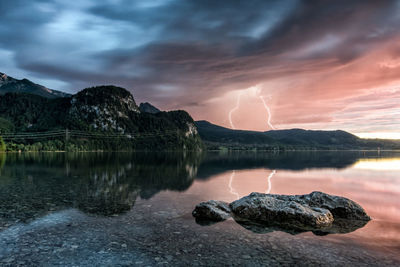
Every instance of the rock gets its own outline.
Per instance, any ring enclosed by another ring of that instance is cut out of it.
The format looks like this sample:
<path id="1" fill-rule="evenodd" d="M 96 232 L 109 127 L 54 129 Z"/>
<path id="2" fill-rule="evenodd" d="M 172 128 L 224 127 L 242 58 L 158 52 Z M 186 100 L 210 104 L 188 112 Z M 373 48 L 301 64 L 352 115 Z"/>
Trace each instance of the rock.
<path id="1" fill-rule="evenodd" d="M 372 219 L 367 215 L 365 211 L 360 205 L 353 201 L 349 199 L 343 197 L 330 195 L 322 192 L 315 191 L 307 195 L 302 195 L 298 198 L 304 198 L 305 203 L 312 207 L 319 207 L 327 209 L 331 212 L 335 219 L 357 220 L 364 221 L 368 221 Z"/>
<path id="2" fill-rule="evenodd" d="M 307 231 L 311 231 L 317 235 L 322 235 L 334 233 L 348 233 L 364 226 L 370 219 L 363 208 L 355 202 L 349 199 L 320 192 L 314 192 L 304 195 L 285 195 L 254 193 L 233 202 L 228 205 L 227 203 L 213 200 L 201 203 L 193 210 L 193 215 L 198 223 L 205 224 L 203 221 L 222 221 L 232 216 L 237 222 L 247 229 L 257 233 L 265 233 L 278 230 L 287 232 L 292 234 L 296 234 Z"/>
<path id="3" fill-rule="evenodd" d="M 273 195 L 254 193 L 231 203 L 230 207 L 237 220 L 249 220 L 270 225 L 281 224 L 298 228 L 311 227 L 323 227 L 331 225 L 333 221 L 333 217 L 330 211 L 326 209 L 306 206 L 292 200 L 281 200 Z"/>
<path id="4" fill-rule="evenodd" d="M 197 205 L 192 213 L 192 214 L 197 220 L 210 221 L 214 221 L 214 222 L 226 220 L 227 218 L 231 217 L 230 213 L 231 211 L 228 203 L 220 201 L 210 200 L 211 201 L 203 202 Z"/>
<path id="5" fill-rule="evenodd" d="M 248 196 L 242 198 L 230 204 L 232 210 L 241 203 L 246 203 L 242 201 L 254 200 L 253 205 L 258 201 L 262 201 L 263 199 L 273 201 L 277 201 L 285 206 L 293 205 L 293 203 L 297 203 L 304 207 L 308 207 L 315 211 L 322 210 L 329 210 L 335 219 L 341 219 L 354 220 L 369 221 L 370 217 L 366 213 L 364 209 L 357 203 L 349 199 L 343 197 L 330 195 L 322 192 L 315 191 L 309 194 L 303 195 L 280 195 L 272 194 L 252 193 Z M 277 208 L 282 208 L 278 204 Z M 270 202 L 273 204 L 278 202 Z"/>

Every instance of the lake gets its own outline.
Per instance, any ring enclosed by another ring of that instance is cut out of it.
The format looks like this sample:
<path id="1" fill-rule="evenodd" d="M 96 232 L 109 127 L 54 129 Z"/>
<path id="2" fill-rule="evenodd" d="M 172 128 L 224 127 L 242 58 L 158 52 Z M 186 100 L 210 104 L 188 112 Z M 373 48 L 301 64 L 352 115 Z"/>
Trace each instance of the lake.
<path id="1" fill-rule="evenodd" d="M 296 152 L 274 153 L 241 152 L 211 153 L 32 153 L 0 154 L 0 266 L 148 266 L 161 265 L 184 266 L 200 265 L 213 266 L 272 266 L 287 265 L 308 266 L 312 265 L 355 266 L 400 266 L 400 152 Z M 207 225 L 197 224 L 191 213 L 197 203 L 212 199 L 230 202 L 253 192 L 280 194 L 306 194 L 314 191 L 320 191 L 349 198 L 360 204 L 373 219 L 363 227 L 349 233 L 320 235 L 309 232 L 294 234 L 272 229 L 263 233 L 256 233 L 241 226 L 231 219 L 223 222 Z"/>

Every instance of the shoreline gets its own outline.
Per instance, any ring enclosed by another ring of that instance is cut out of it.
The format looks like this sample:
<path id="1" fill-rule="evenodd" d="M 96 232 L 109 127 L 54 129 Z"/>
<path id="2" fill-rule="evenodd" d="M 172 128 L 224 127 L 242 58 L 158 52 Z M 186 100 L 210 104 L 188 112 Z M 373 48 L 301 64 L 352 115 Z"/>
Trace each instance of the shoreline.
<path id="1" fill-rule="evenodd" d="M 17 153 L 124 153 L 147 152 L 223 152 L 227 153 L 236 152 L 249 152 L 256 153 L 260 152 L 264 153 L 266 152 L 270 153 L 293 152 L 400 152 L 400 149 L 389 149 L 385 150 L 381 149 L 380 150 L 376 149 L 319 149 L 310 149 L 288 150 L 272 150 L 240 149 L 219 149 L 221 150 L 214 149 L 206 150 L 79 150 L 75 151 L 59 150 L 45 150 L 37 151 L 33 150 L 21 151 L 0 151 L 0 154 Z"/>

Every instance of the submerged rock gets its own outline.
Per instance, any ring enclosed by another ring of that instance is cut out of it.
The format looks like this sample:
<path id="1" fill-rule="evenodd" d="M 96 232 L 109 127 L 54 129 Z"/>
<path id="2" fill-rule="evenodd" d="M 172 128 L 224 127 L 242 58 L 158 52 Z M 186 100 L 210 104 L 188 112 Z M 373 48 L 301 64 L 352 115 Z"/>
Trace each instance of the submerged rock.
<path id="1" fill-rule="evenodd" d="M 238 223 L 247 229 L 257 233 L 264 233 L 279 230 L 294 234 L 312 230 L 313 234 L 322 235 L 333 233 L 347 233 L 364 226 L 370 219 L 363 208 L 355 202 L 349 199 L 320 192 L 314 192 L 304 195 L 283 195 L 254 193 L 228 204 L 224 202 L 214 201 L 203 202 L 196 206 L 193 215 L 198 219 L 212 221 L 222 221 L 232 216 Z"/>
<path id="2" fill-rule="evenodd" d="M 313 229 L 312 232 L 316 235 L 339 234 L 343 234 L 352 232 L 356 230 L 365 226 L 368 222 L 369 221 L 363 220 L 356 220 L 342 219 L 338 218 L 340 219 L 334 219 L 334 221 L 332 225 L 331 226 L 319 229 Z"/>
<path id="3" fill-rule="evenodd" d="M 192 213 L 192 214 L 197 220 L 204 221 L 212 221 L 214 222 L 226 220 L 227 218 L 231 217 L 230 212 L 229 204 L 225 202 L 220 201 L 210 200 L 211 201 L 203 202 L 197 205 Z"/>

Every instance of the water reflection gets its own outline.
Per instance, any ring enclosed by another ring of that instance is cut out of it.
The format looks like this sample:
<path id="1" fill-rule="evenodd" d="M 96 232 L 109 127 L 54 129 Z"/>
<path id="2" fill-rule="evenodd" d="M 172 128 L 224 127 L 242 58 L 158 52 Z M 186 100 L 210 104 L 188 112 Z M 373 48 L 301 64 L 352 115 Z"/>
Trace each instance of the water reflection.
<path id="1" fill-rule="evenodd" d="M 353 167 L 357 169 L 373 170 L 392 171 L 400 171 L 400 158 L 393 158 L 391 159 L 362 159 L 356 162 Z"/>
<path id="2" fill-rule="evenodd" d="M 237 171 L 233 170 L 229 180 L 228 188 L 229 188 L 230 193 L 236 197 L 236 199 L 239 199 L 240 197 L 239 193 L 236 190 L 233 186 L 233 183 L 236 176 L 236 172 Z M 266 179 L 267 181 L 267 188 L 265 191 L 266 195 L 270 193 L 272 189 L 272 185 L 271 181 L 272 177 L 276 174 L 277 171 L 276 170 L 272 170 L 269 174 Z M 261 191 L 263 190 L 259 190 L 257 191 Z"/>
<path id="3" fill-rule="evenodd" d="M 276 231 L 280 231 L 295 235 L 306 232 L 311 232 L 315 235 L 322 236 L 330 234 L 343 234 L 352 232 L 356 230 L 365 226 L 369 222 L 367 221 L 349 220 L 337 219 L 328 227 L 318 229 L 310 227 L 309 229 L 303 227 L 299 228 L 292 225 L 286 225 L 288 226 L 280 225 L 278 226 L 273 224 L 269 225 L 263 224 L 259 224 L 255 222 L 245 221 L 240 220 L 236 221 L 239 224 L 246 229 L 255 233 L 260 234 L 270 233 Z"/>
<path id="4" fill-rule="evenodd" d="M 75 207 L 88 213 L 106 215 L 120 214 L 129 210 L 134 206 L 137 197 L 149 198 L 161 190 L 169 190 L 182 191 L 187 189 L 192 183 L 198 168 L 200 156 L 191 154 L 158 154 L 140 153 L 136 154 L 118 153 L 113 154 L 101 153 L 81 153 L 77 154 L 49 153 L 38 154 L 31 153 L 27 154 L 9 154 L 0 177 L 0 227 L 19 221 L 25 222 L 48 213 L 70 207 Z"/>
<path id="5" fill-rule="evenodd" d="M 69 154 L 58 153 L 24 154 L 0 154 L 0 257 L 0 261 L 14 259 L 11 265 L 22 260 L 37 265 L 62 265 L 66 262 L 82 265 L 101 257 L 114 260 L 120 256 L 120 265 L 127 264 L 125 255 L 134 263 L 139 257 L 136 251 L 145 251 L 151 260 L 156 256 L 174 255 L 178 251 L 183 253 L 176 257 L 190 265 L 200 253 L 204 262 L 212 263 L 211 259 L 225 260 L 221 255 L 227 253 L 226 259 L 245 255 L 253 258 L 252 265 L 268 264 L 270 259 L 293 264 L 300 261 L 312 264 L 326 262 L 331 265 L 384 264 L 396 266 L 400 252 L 400 178 L 393 164 L 381 164 L 391 159 L 400 159 L 399 153 L 377 152 L 295 152 L 291 153 L 217 153 L 203 154 L 157 153 L 127 153 L 101 154 L 91 153 Z M 250 232 L 231 220 L 207 227 L 198 226 L 193 220 L 191 213 L 195 205 L 202 201 L 213 199 L 230 202 L 253 191 L 281 194 L 305 194 L 315 190 L 347 197 L 359 203 L 373 219 L 365 227 L 347 234 L 335 234 L 322 237 L 326 232 L 308 232 L 297 235 L 289 235 L 280 230 L 269 234 L 272 229 L 256 229 L 253 225 Z M 57 258 L 63 259 L 63 263 L 53 263 Z M 253 234 L 256 230 L 267 234 L 263 235 Z M 104 217 L 127 212 L 122 216 Z M 397 260 L 393 261 L 382 261 L 386 258 Z M 149 261 L 148 266 L 158 263 Z M 115 242 L 122 245 L 117 249 Z M 208 244 L 213 244 L 211 251 Z"/>
<path id="6" fill-rule="evenodd" d="M 309 193 L 313 191 L 321 191 L 329 194 L 342 196 L 352 199 L 361 205 L 373 219 L 363 228 L 345 235 L 330 235 L 323 240 L 334 240 L 338 242 L 356 242 L 375 249 L 393 251 L 400 255 L 399 245 L 400 239 L 400 180 L 399 171 L 393 168 L 393 164 L 389 164 L 385 162 L 394 162 L 400 158 L 400 152 L 390 152 L 386 151 L 379 153 L 371 152 L 327 152 L 325 156 L 323 152 L 309 153 L 300 153 L 296 156 L 290 156 L 286 158 L 293 159 L 301 158 L 303 154 L 306 159 L 300 159 L 292 164 L 304 168 L 300 171 L 284 167 L 277 170 L 271 181 L 272 188 L 270 193 L 275 194 L 300 195 Z M 187 193 L 202 195 L 198 202 L 212 199 L 231 202 L 240 197 L 245 196 L 255 191 L 262 192 L 269 190 L 267 178 L 277 164 L 271 164 L 270 156 L 254 155 L 248 154 L 243 157 L 247 159 L 254 157 L 255 161 L 249 161 L 248 168 L 240 164 L 240 155 L 234 155 L 233 159 L 229 159 L 230 155 L 222 155 L 218 160 L 218 155 L 214 155 L 210 158 L 204 160 L 199 169 L 199 173 L 213 172 L 212 176 L 200 176 L 190 188 Z M 310 167 L 317 165 L 311 162 L 300 166 L 298 162 L 308 162 L 307 157 L 315 158 L 319 155 L 323 158 L 335 157 L 335 153 L 339 157 L 345 157 L 349 165 L 345 168 L 336 168 L 337 164 L 326 164 L 322 168 Z M 284 156 L 279 155 L 284 161 L 280 166 L 290 165 Z M 230 178 L 233 171 L 235 171 L 234 179 L 230 183 Z M 210 169 L 206 168 L 204 164 L 209 164 Z M 301 236 L 310 236 L 309 232 Z M 360 168 L 359 162 L 363 163 Z M 231 193 L 232 189 L 236 194 Z"/>
<path id="7" fill-rule="evenodd" d="M 302 152 L 291 152 L 269 153 L 240 152 L 226 153 L 210 153 L 205 157 L 200 166 L 197 177 L 201 179 L 205 179 L 229 170 L 240 170 L 260 168 L 275 170 L 288 170 L 299 171 L 309 169 L 319 169 L 323 168 L 344 169 L 353 165 L 363 159 L 390 158 L 397 154 L 394 152 L 377 152 L 371 151 L 367 152 L 361 151 L 328 151 L 324 152 L 308 151 Z"/>
<path id="8" fill-rule="evenodd" d="M 365 162 L 375 167 L 375 161 L 366 160 L 379 157 L 374 153 L 346 152 L 307 152 L 305 153 L 212 153 L 207 155 L 195 153 L 39 153 L 13 154 L 0 154 L 0 228 L 20 221 L 25 222 L 52 212 L 72 207 L 77 208 L 89 214 L 98 214 L 108 216 L 123 213 L 132 209 L 138 197 L 145 199 L 149 199 L 159 192 L 164 190 L 185 191 L 191 187 L 195 179 L 202 181 L 215 179 L 219 175 L 229 172 L 231 177 L 222 186 L 226 188 L 209 186 L 202 194 L 206 197 L 208 193 L 213 194 L 209 197 L 217 200 L 222 191 L 229 191 L 230 200 L 236 199 L 243 195 L 242 190 L 248 185 L 252 185 L 250 181 L 243 184 L 242 170 L 261 169 L 263 178 L 262 186 L 251 186 L 248 191 L 271 192 L 276 181 L 279 189 L 279 178 L 274 178 L 283 171 L 287 171 L 324 168 L 342 169 L 353 165 L 359 168 L 365 168 Z M 391 157 L 381 153 L 380 157 Z M 315 188 L 303 193 L 310 193 Z M 294 192 L 279 192 L 289 194 Z M 394 166 L 392 162 L 389 166 Z"/>
<path id="9" fill-rule="evenodd" d="M 0 151 L 0 174 L 1 176 L 1 171 L 5 163 L 6 158 L 6 154 L 5 153 L 1 153 Z"/>

